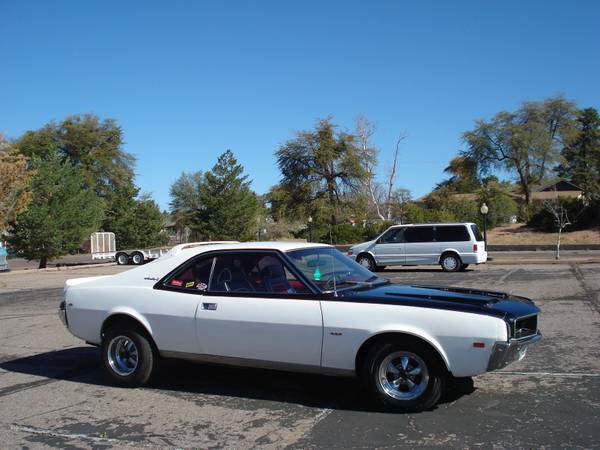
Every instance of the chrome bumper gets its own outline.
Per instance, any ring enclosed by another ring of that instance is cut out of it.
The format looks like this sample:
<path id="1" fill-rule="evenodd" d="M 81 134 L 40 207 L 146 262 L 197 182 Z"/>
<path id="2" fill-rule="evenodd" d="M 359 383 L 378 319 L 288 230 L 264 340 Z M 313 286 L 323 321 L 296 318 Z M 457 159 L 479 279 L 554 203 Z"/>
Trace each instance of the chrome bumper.
<path id="1" fill-rule="evenodd" d="M 64 299 L 60 304 L 59 306 L 58 315 L 61 321 L 66 328 L 68 328 L 68 322 L 66 312 L 66 302 Z"/>
<path id="2" fill-rule="evenodd" d="M 503 368 L 513 362 L 522 360 L 525 356 L 528 345 L 539 341 L 542 337 L 541 333 L 538 330 L 537 334 L 521 339 L 512 339 L 507 342 L 496 342 L 492 350 L 487 369 L 487 371 L 491 371 Z"/>

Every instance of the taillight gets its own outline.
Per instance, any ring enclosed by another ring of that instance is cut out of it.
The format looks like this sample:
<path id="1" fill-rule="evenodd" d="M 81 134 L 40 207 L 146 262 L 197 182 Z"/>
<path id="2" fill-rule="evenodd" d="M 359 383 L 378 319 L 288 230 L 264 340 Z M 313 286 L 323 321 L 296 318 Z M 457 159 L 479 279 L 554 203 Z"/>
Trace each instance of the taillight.
<path id="1" fill-rule="evenodd" d="M 478 246 L 477 244 L 473 244 L 473 252 L 477 252 L 478 250 Z"/>

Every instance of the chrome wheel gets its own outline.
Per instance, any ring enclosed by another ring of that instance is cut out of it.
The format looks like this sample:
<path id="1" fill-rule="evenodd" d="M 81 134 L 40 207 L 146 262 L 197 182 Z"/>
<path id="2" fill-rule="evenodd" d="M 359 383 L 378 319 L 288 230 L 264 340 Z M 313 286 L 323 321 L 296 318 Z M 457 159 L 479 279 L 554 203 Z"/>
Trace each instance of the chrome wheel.
<path id="1" fill-rule="evenodd" d="M 426 390 L 429 380 L 429 373 L 425 362 L 417 355 L 413 353 L 405 351 L 398 351 L 390 354 L 382 360 L 377 372 L 377 379 L 382 390 L 389 396 L 397 400 L 412 400 L 420 396 Z"/>
<path id="2" fill-rule="evenodd" d="M 117 374 L 121 376 L 127 376 L 132 374 L 136 369 L 138 365 L 138 350 L 133 340 L 129 337 L 120 335 L 113 338 L 108 345 L 108 362 L 112 370 Z"/>

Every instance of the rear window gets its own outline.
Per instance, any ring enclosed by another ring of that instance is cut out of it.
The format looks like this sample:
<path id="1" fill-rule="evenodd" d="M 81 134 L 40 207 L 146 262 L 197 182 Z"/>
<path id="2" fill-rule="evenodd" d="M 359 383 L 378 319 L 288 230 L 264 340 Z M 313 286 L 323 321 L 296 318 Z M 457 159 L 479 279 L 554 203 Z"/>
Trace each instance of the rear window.
<path id="1" fill-rule="evenodd" d="M 479 230 L 477 226 L 477 225 L 472 224 L 474 225 L 471 225 L 471 229 L 475 237 L 476 241 L 480 242 L 485 240 L 483 238 L 483 237 Z"/>
<path id="2" fill-rule="evenodd" d="M 470 241 L 470 237 L 468 232 L 465 226 L 461 225 L 455 226 L 441 226 L 437 227 L 437 232 L 436 241 L 441 242 L 449 242 L 466 241 Z"/>
<path id="3" fill-rule="evenodd" d="M 426 242 L 434 242 L 434 231 L 433 227 L 407 227 L 407 228 L 404 234 L 405 242 L 409 243 Z"/>

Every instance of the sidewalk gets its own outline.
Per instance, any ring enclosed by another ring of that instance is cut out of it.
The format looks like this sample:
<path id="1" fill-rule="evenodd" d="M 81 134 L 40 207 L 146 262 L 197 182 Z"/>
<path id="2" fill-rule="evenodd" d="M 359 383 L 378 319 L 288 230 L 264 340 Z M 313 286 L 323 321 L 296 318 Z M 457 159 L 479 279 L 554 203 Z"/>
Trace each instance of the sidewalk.
<path id="1" fill-rule="evenodd" d="M 561 252 L 560 260 L 555 260 L 555 251 L 508 251 L 500 252 L 490 251 L 488 254 L 489 257 L 488 264 L 506 265 L 535 264 L 585 264 L 600 263 L 600 251 L 596 250 L 566 250 Z"/>

